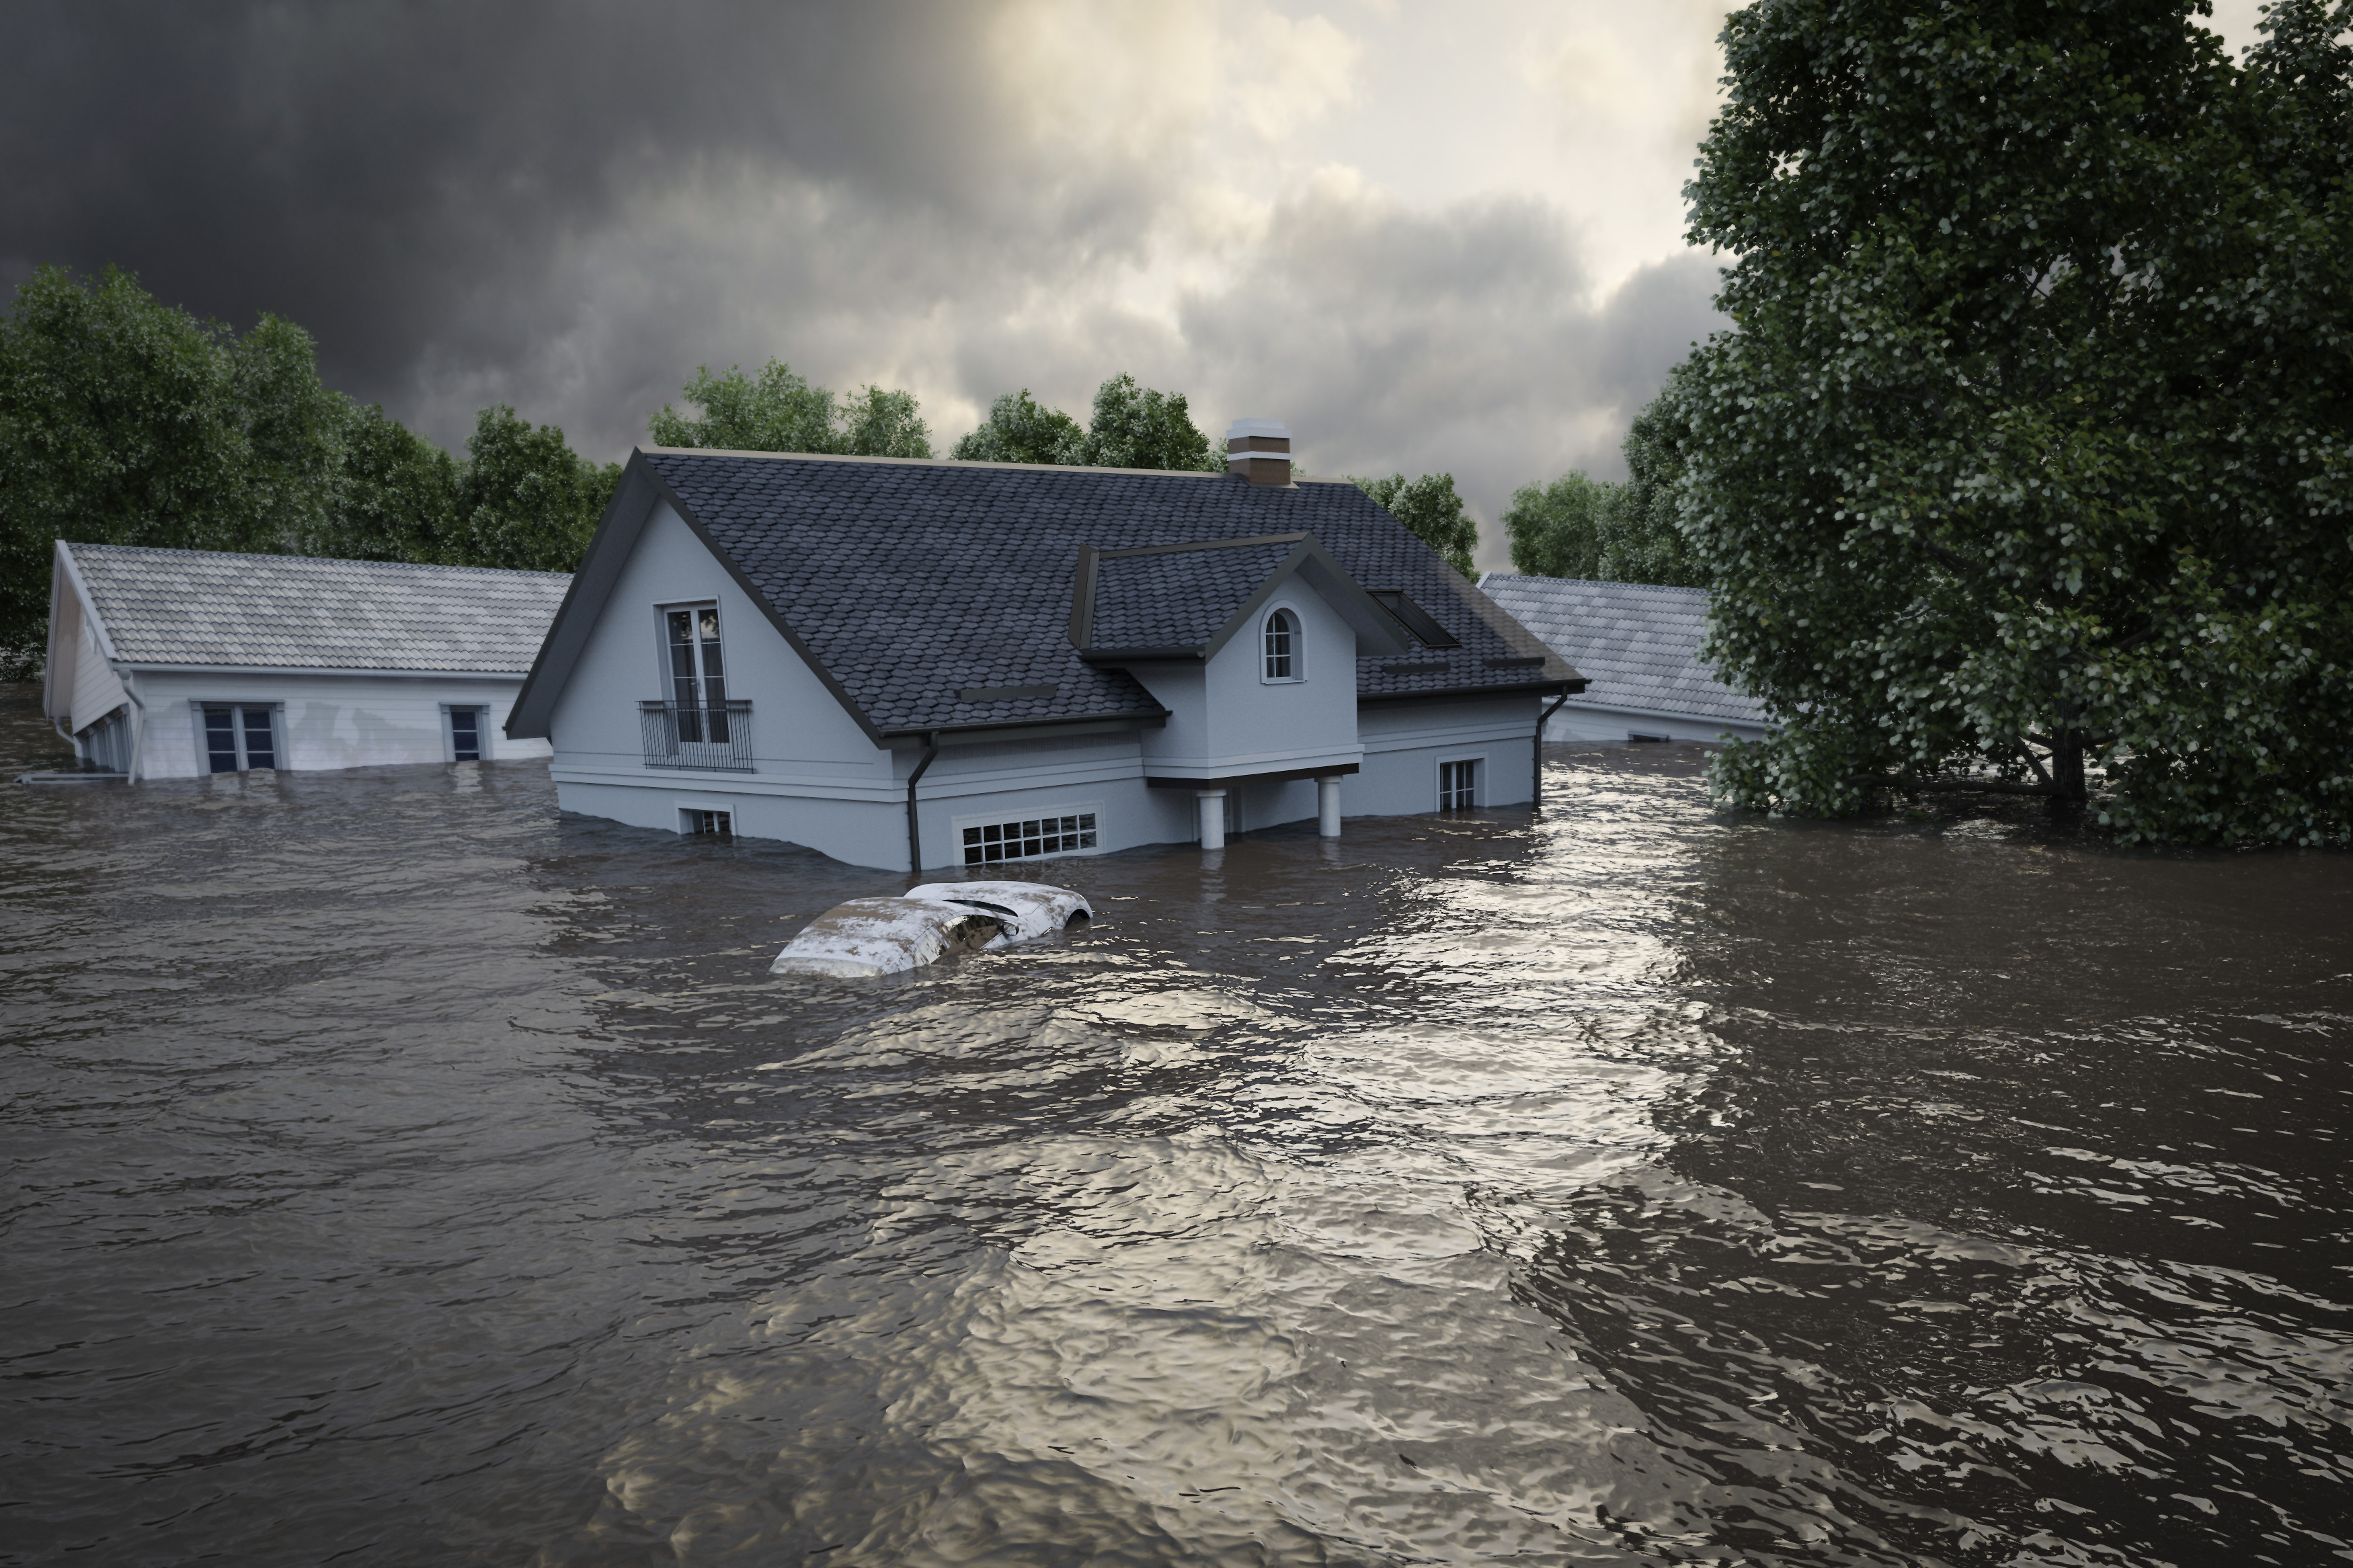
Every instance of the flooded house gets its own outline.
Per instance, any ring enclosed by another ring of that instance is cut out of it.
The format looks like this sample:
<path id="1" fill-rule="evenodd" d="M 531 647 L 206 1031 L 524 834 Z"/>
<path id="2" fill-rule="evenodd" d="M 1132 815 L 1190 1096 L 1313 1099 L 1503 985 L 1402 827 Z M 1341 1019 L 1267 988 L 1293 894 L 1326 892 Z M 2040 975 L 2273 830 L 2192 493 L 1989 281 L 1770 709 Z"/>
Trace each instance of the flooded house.
<path id="1" fill-rule="evenodd" d="M 1345 817 L 1527 805 L 1535 795 L 1537 731 L 1545 708 L 1582 687 L 1581 676 L 1350 483 L 1293 479 L 1288 431 L 1270 421 L 1237 423 L 1226 474 L 659 448 L 635 452 L 506 726 L 511 738 L 547 741 L 564 808 L 652 828 L 791 840 L 851 864 L 897 869 L 987 865 L 1193 841 L 1216 848 L 1233 832 L 1312 820 L 1335 836 Z"/>
<path id="2" fill-rule="evenodd" d="M 1709 598 L 1703 589 L 1488 573 L 1479 585 L 1494 602 L 1585 676 L 1588 685 L 1567 700 L 1546 725 L 1546 741 L 1716 741 L 1763 738 L 1775 725 L 1757 701 L 1728 688 L 1700 657 Z"/>
<path id="3" fill-rule="evenodd" d="M 507 737 L 501 728 L 570 579 L 563 574 L 59 542 L 54 551 L 44 710 L 60 734 L 72 740 L 83 769 L 132 780 L 240 772 L 547 757 L 545 742 Z"/>

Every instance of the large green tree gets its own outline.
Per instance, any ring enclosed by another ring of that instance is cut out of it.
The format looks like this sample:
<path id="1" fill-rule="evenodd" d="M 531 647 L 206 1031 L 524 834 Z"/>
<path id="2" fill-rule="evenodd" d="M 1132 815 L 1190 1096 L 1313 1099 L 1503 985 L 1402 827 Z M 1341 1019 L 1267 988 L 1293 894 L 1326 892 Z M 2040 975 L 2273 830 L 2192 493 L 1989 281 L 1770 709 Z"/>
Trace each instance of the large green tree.
<path id="1" fill-rule="evenodd" d="M 1451 473 L 1426 474 L 1409 480 L 1401 472 L 1383 478 L 1346 477 L 1353 483 L 1436 552 L 1459 573 L 1467 577 L 1474 573 L 1472 558 L 1478 537 L 1477 526 L 1456 490 Z"/>
<path id="2" fill-rule="evenodd" d="M 956 442 L 951 456 L 962 459 L 1191 471 L 1224 472 L 1227 458 L 1192 421 L 1186 395 L 1143 387 L 1131 374 L 1121 373 L 1103 381 L 1094 396 L 1090 422 L 1083 426 L 1071 416 L 1035 402 L 1027 389 L 996 397 L 985 423 Z"/>
<path id="3" fill-rule="evenodd" d="M 683 390 L 683 398 L 701 412 L 691 418 L 667 405 L 649 418 L 649 432 L 656 444 L 669 447 L 928 458 L 933 455 L 927 428 L 913 394 L 867 385 L 845 399 L 809 383 L 782 361 L 771 360 L 754 377 L 734 365 L 717 376 L 700 366 Z"/>
<path id="4" fill-rule="evenodd" d="M 1883 790 L 2003 785 L 2074 803 L 2098 784 L 2098 816 L 2126 839 L 2318 842 L 2353 831 L 2353 5 L 2293 0 L 2271 7 L 2261 44 L 2235 67 L 2182 0 L 1978 0 L 1947 4 L 1759 0 L 1725 24 L 1728 101 L 1701 149 L 1690 237 L 1736 258 L 1717 302 L 1736 326 L 1708 340 L 1668 383 L 1684 461 L 1679 520 L 1715 590 L 1710 652 L 1785 725 L 1778 738 L 1725 751 L 1713 778 L 1728 801 L 1803 814 L 1852 813 Z"/>
<path id="5" fill-rule="evenodd" d="M 957 459 L 1044 464 L 1078 465 L 1084 461 L 1086 429 L 1068 414 L 1037 403 L 1026 387 L 1016 393 L 1002 394 L 992 402 L 988 416 L 981 425 L 957 440 L 950 454 Z"/>
<path id="6" fill-rule="evenodd" d="M 1675 484 L 1683 468 L 1670 406 L 1657 401 L 1639 414 L 1623 446 L 1630 478 L 1622 483 L 1594 479 L 1577 469 L 1547 484 L 1530 484 L 1515 491 L 1502 519 L 1516 572 L 1536 575 L 1683 586 L 1706 586 L 1705 576 L 1677 524 Z"/>
<path id="7" fill-rule="evenodd" d="M 86 279 L 49 266 L 23 283 L 0 323 L 0 667 L 17 676 L 37 663 L 45 637 L 50 554 L 55 540 L 570 570 L 612 490 L 619 469 L 582 461 L 552 426 L 534 429 L 504 407 L 483 410 L 463 462 L 373 407 L 361 408 L 321 382 L 312 339 L 297 324 L 268 315 L 244 334 L 153 299 L 130 274 L 111 268 Z"/>

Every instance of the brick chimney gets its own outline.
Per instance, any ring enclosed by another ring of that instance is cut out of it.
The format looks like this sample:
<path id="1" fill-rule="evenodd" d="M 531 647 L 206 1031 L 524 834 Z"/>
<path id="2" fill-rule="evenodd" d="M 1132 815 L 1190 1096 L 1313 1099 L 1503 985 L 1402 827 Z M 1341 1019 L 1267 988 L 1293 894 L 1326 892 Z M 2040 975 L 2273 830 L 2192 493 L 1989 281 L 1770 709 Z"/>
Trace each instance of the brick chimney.
<path id="1" fill-rule="evenodd" d="M 1291 439 L 1287 426 L 1279 421 L 1247 418 L 1234 420 L 1228 434 L 1229 472 L 1243 476 L 1254 484 L 1286 488 L 1292 484 Z"/>

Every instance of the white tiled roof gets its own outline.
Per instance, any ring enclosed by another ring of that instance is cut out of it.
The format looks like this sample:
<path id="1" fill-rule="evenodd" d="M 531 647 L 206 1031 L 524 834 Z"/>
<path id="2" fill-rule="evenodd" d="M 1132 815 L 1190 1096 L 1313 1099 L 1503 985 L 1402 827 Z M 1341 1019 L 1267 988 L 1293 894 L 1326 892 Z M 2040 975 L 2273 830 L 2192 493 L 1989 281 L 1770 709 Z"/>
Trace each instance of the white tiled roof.
<path id="1" fill-rule="evenodd" d="M 1770 723 L 1770 719 L 1753 700 L 1729 689 L 1698 658 L 1709 598 L 1702 589 L 1489 574 L 1479 584 L 1497 604 L 1588 679 L 1587 691 L 1567 700 L 1573 705 L 1620 708 L 1746 723 Z"/>
<path id="2" fill-rule="evenodd" d="M 136 664 L 239 667 L 527 673 L 571 580 L 570 574 L 403 563 L 72 543 L 65 545 L 119 658 Z"/>

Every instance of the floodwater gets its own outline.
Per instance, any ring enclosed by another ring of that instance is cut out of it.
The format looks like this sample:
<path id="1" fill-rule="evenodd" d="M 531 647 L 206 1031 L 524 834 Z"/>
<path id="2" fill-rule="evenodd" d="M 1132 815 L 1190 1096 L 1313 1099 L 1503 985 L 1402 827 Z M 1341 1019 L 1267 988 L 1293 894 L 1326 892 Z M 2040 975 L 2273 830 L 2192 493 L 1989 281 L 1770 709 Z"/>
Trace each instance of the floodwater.
<path id="1" fill-rule="evenodd" d="M 2122 854 L 2052 838 L 2028 812 L 1787 826 L 1712 813 L 1689 748 L 1557 752 L 1546 811 L 1356 824 L 1335 848 L 1295 832 L 1036 867 L 1086 891 L 1103 918 L 1082 934 L 882 984 L 774 980 L 765 965 L 799 922 L 842 899 L 905 885 L 780 846 L 672 837 L 559 816 L 542 764 L 467 765 L 6 793 L 0 816 L 5 1292 L 0 1292 L 0 1562 L 127 1564 L 1204 1563 L 2309 1564 L 2353 1559 L 2353 1215 L 2344 1133 L 2353 1098 L 2353 857 Z M 54 747 L 17 688 L 4 747 L 21 767 Z"/>

